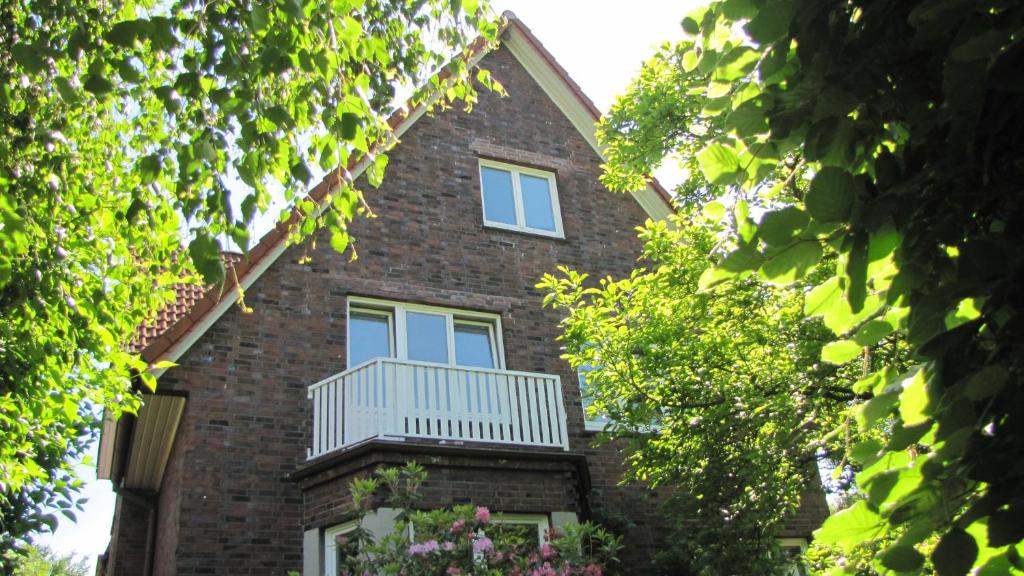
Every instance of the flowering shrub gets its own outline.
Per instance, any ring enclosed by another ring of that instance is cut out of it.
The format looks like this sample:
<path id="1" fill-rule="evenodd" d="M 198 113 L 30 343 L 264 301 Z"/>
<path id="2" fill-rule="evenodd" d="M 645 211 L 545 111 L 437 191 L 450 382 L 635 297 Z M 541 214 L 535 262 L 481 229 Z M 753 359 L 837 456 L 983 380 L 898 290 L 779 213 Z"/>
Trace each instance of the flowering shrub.
<path id="1" fill-rule="evenodd" d="M 427 474 L 417 464 L 411 463 L 400 469 L 379 470 L 377 479 L 356 481 L 351 487 L 358 514 L 362 517 L 368 512 L 373 494 L 382 482 L 392 490 L 387 503 L 402 510 L 392 532 L 378 539 L 361 529 L 345 535 L 344 558 L 339 572 L 343 576 L 388 575 L 407 576 L 603 576 L 621 547 L 621 539 L 591 523 L 568 525 L 558 531 L 549 530 L 539 543 L 535 526 L 502 522 L 500 517 L 492 518 L 489 508 L 466 505 L 441 510 L 413 511 L 408 505 L 418 500 L 417 489 Z"/>

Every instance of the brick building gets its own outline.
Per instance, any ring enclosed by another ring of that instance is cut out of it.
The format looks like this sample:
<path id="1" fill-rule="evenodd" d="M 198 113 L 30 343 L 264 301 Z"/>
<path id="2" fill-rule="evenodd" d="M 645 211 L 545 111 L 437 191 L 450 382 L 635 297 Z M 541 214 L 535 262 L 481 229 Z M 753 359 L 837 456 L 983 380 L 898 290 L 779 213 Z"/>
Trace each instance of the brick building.
<path id="1" fill-rule="evenodd" d="M 595 108 L 524 25 L 511 16 L 498 48 L 482 49 L 474 56 L 508 89 L 507 97 L 484 91 L 470 114 L 456 109 L 428 116 L 415 109 L 397 122 L 400 144 L 394 149 L 383 185 L 367 196 L 378 218 L 357 220 L 350 230 L 358 242 L 358 260 L 332 251 L 327 240 L 287 248 L 283 229 L 272 231 L 235 267 L 253 314 L 243 314 L 233 302 L 230 286 L 223 293 L 187 291 L 158 327 L 143 334 L 143 355 L 148 361 L 171 360 L 178 364 L 160 375 L 157 394 L 147 396 L 139 416 L 106 423 L 101 443 L 100 474 L 112 479 L 118 493 L 111 543 L 98 571 L 107 574 L 282 574 L 295 569 L 308 576 L 331 572 L 333 536 L 351 527 L 348 482 L 381 466 L 416 460 L 429 470 L 422 505 L 436 508 L 470 501 L 505 514 L 508 520 L 544 528 L 591 516 L 596 493 L 604 506 L 627 511 L 637 525 L 626 536 L 625 564 L 644 575 L 657 528 L 657 496 L 640 489 L 618 487 L 622 459 L 614 447 L 591 448 L 597 423 L 585 421 L 577 375 L 559 355 L 557 312 L 542 308 L 536 281 L 560 264 L 601 276 L 628 274 L 641 249 L 634 228 L 648 218 L 665 218 L 672 208 L 657 183 L 632 194 L 610 194 L 598 181 L 601 159 L 594 136 Z M 824 497 L 812 497 L 787 536 L 806 538 L 823 516 Z M 377 530 L 387 525 L 390 511 L 381 510 L 368 519 Z M 309 193 L 320 202 L 329 191 L 329 179 Z"/>

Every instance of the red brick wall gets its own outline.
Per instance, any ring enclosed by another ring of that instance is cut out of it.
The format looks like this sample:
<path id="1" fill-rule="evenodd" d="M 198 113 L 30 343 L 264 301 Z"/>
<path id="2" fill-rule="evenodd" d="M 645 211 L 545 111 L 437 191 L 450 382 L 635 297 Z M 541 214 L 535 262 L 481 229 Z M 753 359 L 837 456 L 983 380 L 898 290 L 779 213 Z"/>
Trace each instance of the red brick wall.
<path id="1" fill-rule="evenodd" d="M 486 506 L 495 511 L 511 511 L 523 513 L 547 513 L 553 511 L 578 511 L 580 504 L 580 467 L 583 459 L 578 455 L 545 454 L 542 458 L 528 452 L 478 448 L 467 450 L 444 446 L 410 447 L 386 443 L 377 447 L 371 447 L 317 472 L 305 476 L 299 481 L 304 495 L 304 529 L 325 528 L 348 520 L 352 515 L 349 487 L 353 479 L 370 475 L 379 467 L 400 467 L 412 459 L 422 465 L 429 476 L 420 489 L 421 500 L 418 505 L 423 509 L 434 509 L 463 504 Z M 375 506 L 385 505 L 383 490 Z"/>
<path id="2" fill-rule="evenodd" d="M 177 574 L 176 556 L 178 548 L 179 522 L 181 509 L 179 505 L 183 480 L 184 448 L 192 443 L 192 430 L 181 427 L 178 432 L 163 478 L 158 499 L 158 514 L 154 547 L 154 556 L 153 575 L 158 576 L 169 576 Z M 186 402 L 185 416 L 189 413 L 190 408 Z"/>
<path id="3" fill-rule="evenodd" d="M 107 576 L 118 576 L 141 575 L 145 572 L 148 526 L 150 509 L 138 500 L 119 495 L 116 501 L 112 533 L 118 536 L 112 540 L 111 545 L 108 550 Z"/>

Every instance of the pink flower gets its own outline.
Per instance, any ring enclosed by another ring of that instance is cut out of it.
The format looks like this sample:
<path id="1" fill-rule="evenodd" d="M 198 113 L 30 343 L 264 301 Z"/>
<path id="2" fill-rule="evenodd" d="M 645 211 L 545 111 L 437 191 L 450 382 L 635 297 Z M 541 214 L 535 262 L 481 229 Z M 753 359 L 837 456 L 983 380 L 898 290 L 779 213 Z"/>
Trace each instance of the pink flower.
<path id="1" fill-rule="evenodd" d="M 485 536 L 475 540 L 473 543 L 473 549 L 474 553 L 478 554 L 483 552 L 488 551 L 493 549 L 493 541 Z"/>
<path id="2" fill-rule="evenodd" d="M 462 574 L 462 570 L 459 568 L 455 566 L 449 566 L 447 569 L 446 573 L 450 576 L 457 576 Z"/>
<path id="3" fill-rule="evenodd" d="M 408 554 L 412 556 L 419 555 L 425 555 L 439 550 L 440 546 L 436 540 L 432 540 L 419 544 L 411 544 L 408 550 Z"/>
<path id="4" fill-rule="evenodd" d="M 594 564 L 588 564 L 583 571 L 584 576 L 602 576 L 603 573 L 599 565 Z"/>
<path id="5" fill-rule="evenodd" d="M 550 544 L 546 543 L 541 546 L 541 555 L 543 559 L 548 560 L 555 556 L 557 552 Z"/>
<path id="6" fill-rule="evenodd" d="M 484 507 L 476 507 L 475 518 L 478 522 L 485 524 L 489 522 L 490 518 L 490 512 L 488 508 Z"/>
<path id="7" fill-rule="evenodd" d="M 549 562 L 545 562 L 541 567 L 533 570 L 530 576 L 559 576 L 555 570 Z"/>
<path id="8" fill-rule="evenodd" d="M 462 530 L 465 526 L 465 520 L 461 519 L 457 519 L 459 520 L 454 521 L 451 527 L 450 531 L 454 533 L 454 532 L 458 532 Z"/>
<path id="9" fill-rule="evenodd" d="M 449 552 L 455 549 L 455 547 L 456 547 L 454 543 L 449 541 L 445 541 L 441 546 L 442 549 Z"/>

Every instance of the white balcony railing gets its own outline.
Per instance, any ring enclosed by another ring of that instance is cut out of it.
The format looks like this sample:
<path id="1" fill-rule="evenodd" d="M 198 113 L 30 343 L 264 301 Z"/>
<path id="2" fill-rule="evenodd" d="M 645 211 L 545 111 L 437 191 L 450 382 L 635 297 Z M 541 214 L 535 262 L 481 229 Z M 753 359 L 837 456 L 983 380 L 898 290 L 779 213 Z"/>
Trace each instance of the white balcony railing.
<path id="1" fill-rule="evenodd" d="M 492 443 L 569 449 L 560 378 L 554 375 L 441 365 L 379 357 L 309 386 L 308 396 L 313 401 L 313 440 L 307 457 L 311 458 L 373 438 L 394 439 L 417 438 L 451 441 Z"/>

